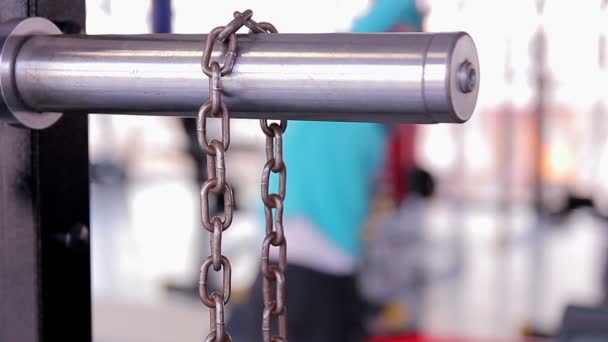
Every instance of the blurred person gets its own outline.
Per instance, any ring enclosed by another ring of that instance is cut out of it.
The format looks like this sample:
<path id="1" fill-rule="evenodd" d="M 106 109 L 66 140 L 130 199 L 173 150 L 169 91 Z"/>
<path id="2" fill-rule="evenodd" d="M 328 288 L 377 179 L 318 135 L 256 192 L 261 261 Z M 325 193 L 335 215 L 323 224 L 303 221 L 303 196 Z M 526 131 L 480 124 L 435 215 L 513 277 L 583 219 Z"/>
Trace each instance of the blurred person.
<path id="1" fill-rule="evenodd" d="M 361 228 L 367 215 L 371 191 L 382 162 L 385 137 L 385 129 L 382 125 L 372 124 L 320 122 L 294 122 L 290 123 L 284 138 L 284 158 L 288 169 L 287 192 L 284 209 L 284 224 L 288 245 L 288 263 L 286 273 L 288 336 L 291 342 L 310 341 L 362 341 L 365 336 L 363 325 L 364 306 L 356 289 L 356 271 L 361 248 L 360 241 Z M 235 341 L 254 341 L 261 334 L 263 303 L 262 292 L 262 276 L 260 275 L 250 291 L 248 300 L 240 306 L 236 306 L 228 328 Z"/>
<path id="2" fill-rule="evenodd" d="M 287 192 L 284 208 L 284 226 L 288 242 L 286 280 L 288 337 L 291 342 L 362 341 L 366 336 L 364 322 L 365 306 L 358 291 L 356 277 L 361 255 L 361 240 L 362 228 L 368 215 L 372 190 L 384 159 L 387 136 L 386 127 L 378 124 L 291 121 L 284 137 L 284 158 L 288 169 Z M 366 15 L 356 20 L 353 32 L 383 32 L 401 24 L 420 25 L 421 19 L 414 0 L 377 0 Z M 253 285 L 245 302 L 235 306 L 228 328 L 234 340 L 245 341 L 258 340 L 261 333 L 263 306 L 261 274 Z M 278 323 L 272 322 L 275 329 Z"/>
<path id="3" fill-rule="evenodd" d="M 366 271 L 365 276 L 360 279 L 361 288 L 364 296 L 375 309 L 371 310 L 369 328 L 374 335 L 415 334 L 419 332 L 422 312 L 422 291 L 428 277 L 424 269 L 425 248 L 423 237 L 425 210 L 435 191 L 435 181 L 430 173 L 415 166 L 403 173 L 408 185 L 408 192 L 402 199 L 396 210 L 392 214 L 386 215 L 368 232 L 364 247 L 362 266 Z"/>

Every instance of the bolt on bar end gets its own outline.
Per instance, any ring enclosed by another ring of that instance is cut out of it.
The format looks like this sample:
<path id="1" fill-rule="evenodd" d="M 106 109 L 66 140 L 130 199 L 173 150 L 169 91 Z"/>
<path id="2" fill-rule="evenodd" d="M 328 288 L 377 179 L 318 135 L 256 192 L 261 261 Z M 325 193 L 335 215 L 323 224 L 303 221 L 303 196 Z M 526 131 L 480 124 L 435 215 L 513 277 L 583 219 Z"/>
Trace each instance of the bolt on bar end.
<path id="1" fill-rule="evenodd" d="M 453 34 L 436 34 L 430 43 L 425 57 L 423 91 L 424 102 L 428 113 L 432 116 L 435 122 L 454 123 L 464 123 L 473 115 L 479 92 L 480 73 L 479 62 L 476 48 L 471 36 L 461 31 L 455 40 Z M 446 45 L 453 44 L 453 48 L 446 50 Z"/>
<path id="2" fill-rule="evenodd" d="M 50 112 L 37 112 L 33 111 L 23 104 L 20 98 L 18 90 L 16 85 L 14 69 L 17 55 L 22 45 L 27 38 L 34 35 L 55 35 L 63 33 L 58 27 L 48 20 L 36 17 L 19 20 L 15 20 L 0 24 L 0 120 L 34 129 L 42 129 L 51 126 L 61 118 L 62 113 Z"/>

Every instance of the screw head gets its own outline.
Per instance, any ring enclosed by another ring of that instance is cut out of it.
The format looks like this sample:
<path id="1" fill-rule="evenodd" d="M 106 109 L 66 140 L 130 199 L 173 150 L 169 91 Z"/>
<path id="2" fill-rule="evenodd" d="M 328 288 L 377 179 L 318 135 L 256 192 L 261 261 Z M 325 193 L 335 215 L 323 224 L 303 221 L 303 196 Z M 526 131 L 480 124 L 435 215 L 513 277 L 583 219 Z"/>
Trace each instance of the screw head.
<path id="1" fill-rule="evenodd" d="M 477 73 L 473 66 L 469 61 L 464 61 L 459 67 L 457 74 L 459 89 L 464 93 L 469 93 L 476 89 L 477 83 Z"/>

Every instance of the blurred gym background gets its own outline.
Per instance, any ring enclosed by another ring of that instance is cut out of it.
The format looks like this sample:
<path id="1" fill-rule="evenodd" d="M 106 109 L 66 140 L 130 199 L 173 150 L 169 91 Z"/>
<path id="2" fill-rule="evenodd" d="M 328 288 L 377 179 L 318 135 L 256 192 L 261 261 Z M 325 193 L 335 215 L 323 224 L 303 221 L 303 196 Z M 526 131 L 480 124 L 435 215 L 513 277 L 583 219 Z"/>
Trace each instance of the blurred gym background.
<path id="1" fill-rule="evenodd" d="M 608 219 L 608 141 L 606 41 L 608 30 L 608 7 L 605 0 L 421 0 L 417 5 L 424 14 L 423 31 L 467 31 L 476 42 L 481 64 L 481 89 L 475 115 L 464 125 L 419 126 L 409 131 L 412 162 L 432 174 L 437 192 L 414 223 L 423 237 L 403 244 L 389 261 L 404 269 L 422 268 L 425 281 L 402 287 L 402 301 L 383 303 L 368 325 L 379 335 L 400 332 L 416 317 L 417 330 L 426 336 L 477 341 L 520 341 L 529 336 L 556 336 L 577 328 L 577 315 L 601 315 L 608 287 L 607 280 L 606 230 Z M 92 115 L 90 121 L 90 143 L 92 182 L 92 231 L 94 341 L 103 342 L 198 340 L 207 335 L 207 310 L 188 290 L 170 290 L 191 285 L 207 245 L 200 230 L 197 166 L 189 151 L 190 143 L 179 118 Z M 254 9 L 256 18 L 272 22 L 282 33 L 348 32 L 354 20 L 370 9 L 371 0 L 243 1 L 209 1 L 173 0 L 171 9 L 173 33 L 205 33 L 231 19 L 233 10 Z M 250 285 L 258 271 L 257 209 L 263 140 L 257 121 L 232 120 L 233 140 L 228 158 L 229 178 L 235 189 L 238 211 L 224 241 L 224 249 L 233 262 L 234 302 Z M 87 0 L 87 30 L 89 34 L 148 33 L 154 30 L 154 14 L 152 0 Z M 375 225 L 400 210 L 377 194 L 366 237 L 373 240 Z M 361 289 L 370 297 L 386 281 L 363 270 Z"/>

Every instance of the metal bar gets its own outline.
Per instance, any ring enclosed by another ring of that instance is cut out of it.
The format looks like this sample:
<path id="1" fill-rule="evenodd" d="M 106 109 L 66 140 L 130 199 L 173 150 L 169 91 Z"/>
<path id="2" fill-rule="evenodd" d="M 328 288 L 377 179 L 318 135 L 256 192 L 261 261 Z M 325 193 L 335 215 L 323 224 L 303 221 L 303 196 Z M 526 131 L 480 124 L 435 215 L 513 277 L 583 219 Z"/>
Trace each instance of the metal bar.
<path id="1" fill-rule="evenodd" d="M 478 94 L 479 67 L 474 43 L 466 33 L 414 34 L 286 34 L 240 35 L 238 39 L 238 59 L 232 74 L 222 78 L 225 101 L 235 113 L 232 117 L 253 118 L 419 123 L 465 122 L 472 114 Z M 15 58 L 14 77 L 16 92 L 26 108 L 39 112 L 144 113 L 167 115 L 192 116 L 208 97 L 208 80 L 202 73 L 200 63 L 206 35 L 156 35 L 106 36 L 65 35 L 59 36 L 32 36 L 24 42 Z M 214 58 L 221 58 L 223 51 L 214 51 Z"/>

